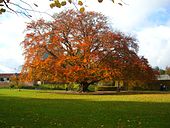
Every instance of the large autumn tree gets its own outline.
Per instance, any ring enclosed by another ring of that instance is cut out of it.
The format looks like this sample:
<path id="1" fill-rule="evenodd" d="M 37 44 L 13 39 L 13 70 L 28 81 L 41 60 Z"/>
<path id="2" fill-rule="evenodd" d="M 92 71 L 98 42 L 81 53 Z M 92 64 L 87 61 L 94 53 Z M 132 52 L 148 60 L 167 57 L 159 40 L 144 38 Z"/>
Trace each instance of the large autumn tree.
<path id="1" fill-rule="evenodd" d="M 115 32 L 109 25 L 105 16 L 99 13 L 93 12 L 86 12 L 82 13 L 72 10 L 68 10 L 60 13 L 55 16 L 55 20 L 50 22 L 41 19 L 41 20 L 31 22 L 27 26 L 25 39 L 22 43 L 24 50 L 25 59 L 25 63 L 22 70 L 23 78 L 28 81 L 38 81 L 36 80 L 55 82 L 63 82 L 68 83 L 75 82 L 79 84 L 81 91 L 87 91 L 90 84 L 93 84 L 102 80 L 123 80 L 127 79 L 132 80 L 142 80 L 151 79 L 155 77 L 146 59 L 138 57 L 137 53 L 138 49 L 138 46 L 135 38 L 126 35 L 120 32 Z"/>

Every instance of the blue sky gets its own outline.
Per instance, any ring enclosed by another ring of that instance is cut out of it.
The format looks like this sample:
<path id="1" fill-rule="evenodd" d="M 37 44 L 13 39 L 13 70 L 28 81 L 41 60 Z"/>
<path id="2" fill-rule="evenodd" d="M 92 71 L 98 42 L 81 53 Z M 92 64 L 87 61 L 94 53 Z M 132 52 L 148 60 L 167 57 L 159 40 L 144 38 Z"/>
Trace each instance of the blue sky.
<path id="1" fill-rule="evenodd" d="M 106 0 L 101 4 L 97 3 L 96 0 L 86 0 L 86 6 L 87 4 L 86 10 L 99 11 L 108 16 L 109 20 L 113 27 L 124 32 L 134 35 L 138 39 L 139 43 L 139 55 L 145 56 L 148 60 L 151 66 L 158 66 L 161 68 L 165 68 L 166 66 L 170 66 L 170 0 L 122 0 L 129 5 L 120 6 L 117 4 L 112 4 L 111 0 Z M 41 17 L 48 19 L 50 19 L 50 17 L 44 14 L 32 13 L 33 18 L 31 19 L 22 16 L 18 16 L 10 13 L 6 13 L 0 16 L 0 72 L 16 72 L 20 66 L 24 63 L 24 58 L 22 55 L 22 49 L 20 43 L 24 37 L 25 22 L 30 22 L 30 20 L 35 19 L 35 20 Z M 49 0 L 24 0 L 33 6 L 33 2 L 39 5 L 39 7 L 34 9 L 47 12 L 50 14 L 61 11 L 63 9 L 50 9 L 49 4 Z M 116 3 L 120 2 L 120 0 L 115 0 Z M 67 6 L 64 8 L 68 8 Z"/>

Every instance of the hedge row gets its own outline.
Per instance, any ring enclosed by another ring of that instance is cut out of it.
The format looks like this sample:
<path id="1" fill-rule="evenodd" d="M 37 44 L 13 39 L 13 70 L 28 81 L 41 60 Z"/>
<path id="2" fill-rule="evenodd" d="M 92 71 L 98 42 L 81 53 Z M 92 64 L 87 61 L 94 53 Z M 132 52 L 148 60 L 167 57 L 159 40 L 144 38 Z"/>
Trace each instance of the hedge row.
<path id="1" fill-rule="evenodd" d="M 117 87 L 111 86 L 97 86 L 96 89 L 96 91 L 116 91 L 117 89 Z"/>

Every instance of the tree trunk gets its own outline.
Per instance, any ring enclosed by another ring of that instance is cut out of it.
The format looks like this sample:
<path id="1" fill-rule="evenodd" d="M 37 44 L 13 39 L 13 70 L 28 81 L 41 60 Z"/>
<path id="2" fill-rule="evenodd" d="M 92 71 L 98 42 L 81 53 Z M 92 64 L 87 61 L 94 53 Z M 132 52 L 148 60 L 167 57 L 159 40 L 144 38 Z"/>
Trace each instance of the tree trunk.
<path id="1" fill-rule="evenodd" d="M 89 92 L 88 88 L 90 84 L 85 82 L 81 83 L 80 82 L 80 87 L 79 91 L 82 92 Z"/>
<path id="2" fill-rule="evenodd" d="M 120 92 L 120 85 L 118 81 L 117 92 Z"/>

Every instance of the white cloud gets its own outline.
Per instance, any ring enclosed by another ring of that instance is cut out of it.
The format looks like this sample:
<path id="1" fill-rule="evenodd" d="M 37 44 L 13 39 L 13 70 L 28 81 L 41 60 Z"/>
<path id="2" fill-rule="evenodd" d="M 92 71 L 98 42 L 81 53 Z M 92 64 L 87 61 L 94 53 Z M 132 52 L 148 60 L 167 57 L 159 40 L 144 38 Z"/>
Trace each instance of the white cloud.
<path id="1" fill-rule="evenodd" d="M 148 59 L 151 64 L 151 65 L 156 66 L 161 66 L 159 67 L 164 68 L 169 65 L 170 65 L 170 37 L 169 35 L 170 31 L 170 27 L 166 26 L 156 26 L 158 27 L 154 27 L 146 28 L 137 33 L 139 42 L 140 42 L 139 47 L 140 45 L 140 49 L 139 53 L 140 55 L 144 55 Z"/>
<path id="2" fill-rule="evenodd" d="M 1 65 L 0 66 L 0 73 L 13 73 L 15 71 L 5 66 Z"/>
<path id="3" fill-rule="evenodd" d="M 139 29 L 144 26 L 151 25 L 151 23 L 149 23 L 148 18 L 154 13 L 159 10 L 163 9 L 169 5 L 170 5 L 170 1 L 168 0 L 149 0 L 151 1 L 145 0 L 123 0 L 124 2 L 128 4 L 129 5 L 118 6 L 120 5 L 116 4 L 113 5 L 111 1 L 107 1 L 105 0 L 102 4 L 98 4 L 95 6 L 93 6 L 97 4 L 94 2 L 95 1 L 91 2 L 88 6 L 93 9 L 91 10 L 95 10 L 99 11 L 108 16 L 111 17 L 112 21 L 114 26 L 122 30 L 127 31 L 135 31 Z M 115 0 L 117 4 L 120 0 Z"/>
<path id="4" fill-rule="evenodd" d="M 17 16 L 12 17 L 8 18 L 7 18 L 2 21 L 0 25 L 1 30 L 0 33 L 1 36 L 0 41 L 0 63 L 1 67 L 6 67 L 3 71 L 4 73 L 6 69 L 6 72 L 13 71 L 14 68 L 16 68 L 23 63 L 23 59 L 22 52 L 20 45 L 20 43 L 23 39 L 24 35 L 23 36 L 23 31 L 25 27 L 25 25 L 24 21 L 21 17 L 13 18 Z M 8 69 L 12 68 L 11 69 L 11 70 Z M 2 69 L 1 70 L 2 72 Z"/>

